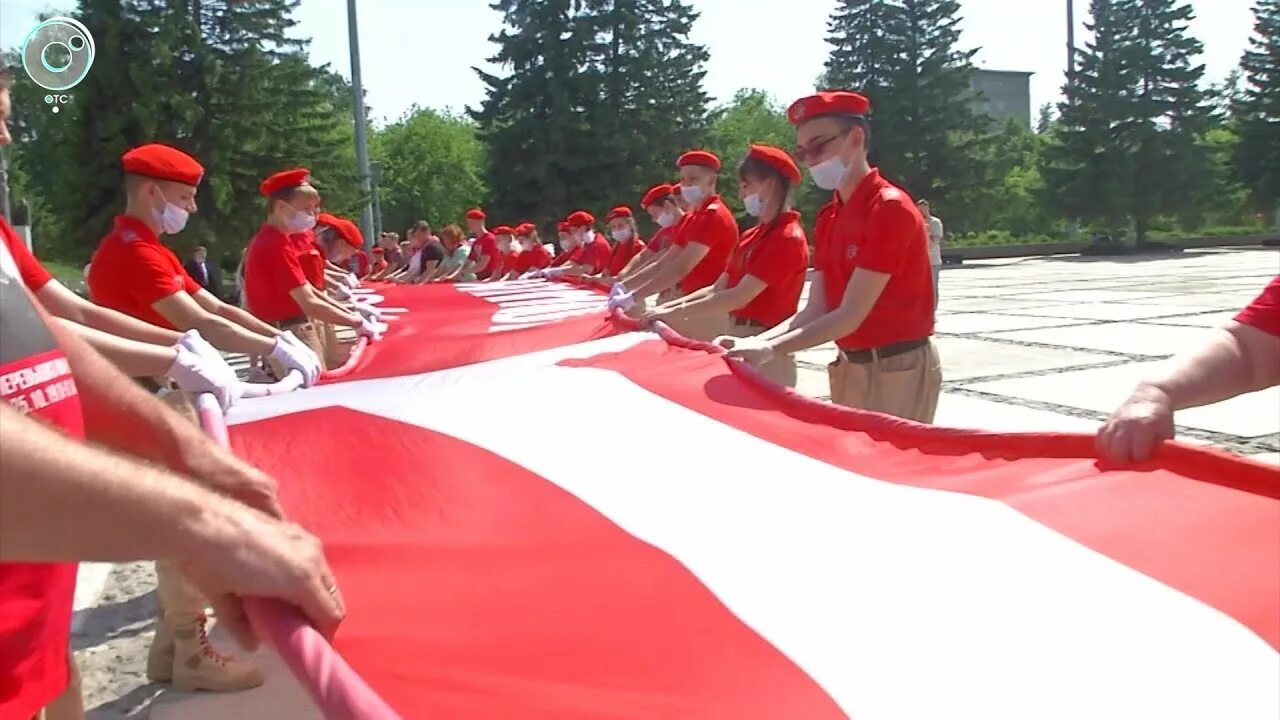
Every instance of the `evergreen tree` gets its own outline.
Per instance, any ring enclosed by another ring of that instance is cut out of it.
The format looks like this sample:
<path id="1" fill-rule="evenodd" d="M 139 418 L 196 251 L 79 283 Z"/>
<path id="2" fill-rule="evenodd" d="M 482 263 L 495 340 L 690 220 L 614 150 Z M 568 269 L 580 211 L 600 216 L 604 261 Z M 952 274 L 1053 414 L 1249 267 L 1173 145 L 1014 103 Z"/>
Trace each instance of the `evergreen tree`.
<path id="1" fill-rule="evenodd" d="M 947 209 L 950 224 L 960 230 L 973 223 L 989 199 L 989 139 L 996 127 L 976 112 L 971 84 L 973 50 L 960 51 L 959 4 L 956 0 L 843 0 L 830 18 L 828 42 L 834 46 L 827 63 L 826 84 L 864 92 L 873 103 L 871 159 L 887 177 L 903 185 L 913 195 L 930 198 L 936 206 Z"/>
<path id="2" fill-rule="evenodd" d="M 1254 205 L 1260 212 L 1275 213 L 1274 225 L 1280 228 L 1280 0 L 1259 0 L 1254 8 L 1255 26 L 1249 49 L 1245 52 L 1241 64 L 1246 83 L 1242 96 L 1233 108 L 1238 125 L 1239 140 L 1235 161 L 1240 179 L 1251 192 Z"/>

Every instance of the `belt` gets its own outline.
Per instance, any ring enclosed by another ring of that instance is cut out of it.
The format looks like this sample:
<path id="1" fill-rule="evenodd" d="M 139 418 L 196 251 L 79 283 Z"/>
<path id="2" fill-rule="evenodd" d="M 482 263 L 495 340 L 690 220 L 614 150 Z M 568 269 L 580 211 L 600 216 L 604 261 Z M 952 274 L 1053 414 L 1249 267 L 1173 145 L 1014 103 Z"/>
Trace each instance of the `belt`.
<path id="1" fill-rule="evenodd" d="M 850 362 L 860 364 L 872 363 L 877 359 L 887 359 L 906 353 L 929 344 L 929 337 L 886 345 L 876 348 L 853 350 L 841 350 L 843 357 Z"/>
<path id="2" fill-rule="evenodd" d="M 767 326 L 763 323 L 751 319 L 734 317 L 732 319 L 732 325 L 740 327 L 750 327 L 754 328 L 767 329 Z"/>
<path id="3" fill-rule="evenodd" d="M 278 329 L 284 329 L 291 326 L 305 324 L 310 322 L 310 319 L 306 315 L 301 315 L 295 317 L 280 321 L 269 322 L 270 325 Z"/>

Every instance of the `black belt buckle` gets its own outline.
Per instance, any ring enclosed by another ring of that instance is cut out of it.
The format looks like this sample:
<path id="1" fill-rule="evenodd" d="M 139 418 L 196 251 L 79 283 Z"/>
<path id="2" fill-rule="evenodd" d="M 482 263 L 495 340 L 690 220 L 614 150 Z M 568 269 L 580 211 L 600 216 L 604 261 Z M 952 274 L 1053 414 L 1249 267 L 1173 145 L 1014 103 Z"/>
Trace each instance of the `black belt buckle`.
<path id="1" fill-rule="evenodd" d="M 845 359 L 856 364 L 865 364 L 873 362 L 877 357 L 882 360 L 906 353 L 924 346 L 929 342 L 928 338 L 906 341 L 869 349 L 851 350 L 843 350 Z"/>

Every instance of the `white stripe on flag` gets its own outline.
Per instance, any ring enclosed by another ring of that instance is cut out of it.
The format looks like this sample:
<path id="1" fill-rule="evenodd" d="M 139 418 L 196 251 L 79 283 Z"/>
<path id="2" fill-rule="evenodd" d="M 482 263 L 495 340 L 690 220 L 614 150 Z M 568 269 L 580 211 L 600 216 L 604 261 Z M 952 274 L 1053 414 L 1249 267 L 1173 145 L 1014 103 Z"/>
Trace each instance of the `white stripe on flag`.
<path id="1" fill-rule="evenodd" d="M 632 334 L 529 356 L 412 377 L 349 383 L 251 402 L 237 421 L 334 404 L 447 433 L 514 461 L 576 495 L 623 528 L 680 560 L 738 616 L 810 674 L 852 716 L 860 720 L 890 718 L 1161 718 L 1276 718 L 1280 711 L 1280 658 L 1261 638 L 1218 611 L 1085 547 L 990 499 L 886 483 L 850 473 L 731 428 L 648 392 L 609 370 L 541 366 L 546 361 L 626 348 Z M 510 427 L 566 428 L 573 440 L 564 452 L 548 453 L 543 439 Z M 654 424 L 662 428 L 663 445 L 633 443 L 634 428 Z M 618 409 L 618 419 L 582 412 L 569 397 Z M 510 404 L 532 388 L 556 401 Z"/>

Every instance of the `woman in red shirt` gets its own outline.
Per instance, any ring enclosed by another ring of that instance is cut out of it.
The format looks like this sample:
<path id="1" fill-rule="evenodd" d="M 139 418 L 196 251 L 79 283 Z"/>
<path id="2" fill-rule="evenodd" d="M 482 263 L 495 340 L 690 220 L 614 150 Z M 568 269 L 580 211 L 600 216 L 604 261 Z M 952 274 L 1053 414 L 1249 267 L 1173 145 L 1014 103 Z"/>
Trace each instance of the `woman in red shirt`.
<path id="1" fill-rule="evenodd" d="M 750 337 L 773 327 L 791 317 L 797 310 L 809 262 L 809 250 L 806 236 L 797 212 L 792 209 L 794 189 L 801 179 L 799 168 L 785 151 L 771 146 L 753 145 L 738 168 L 739 193 L 748 213 L 760 219 L 756 225 L 742 233 L 725 271 L 714 285 L 659 306 L 644 316 L 644 322 L 665 321 L 687 322 L 691 318 L 727 315 L 725 332 L 727 337 Z M 794 356 L 779 355 L 758 368 L 774 381 L 792 387 L 796 385 L 797 371 Z"/>
<path id="2" fill-rule="evenodd" d="M 609 225 L 610 235 L 615 244 L 608 264 L 603 279 L 611 281 L 619 277 L 634 257 L 646 248 L 645 242 L 641 238 L 632 210 L 624 204 L 611 209 L 606 219 Z"/>

